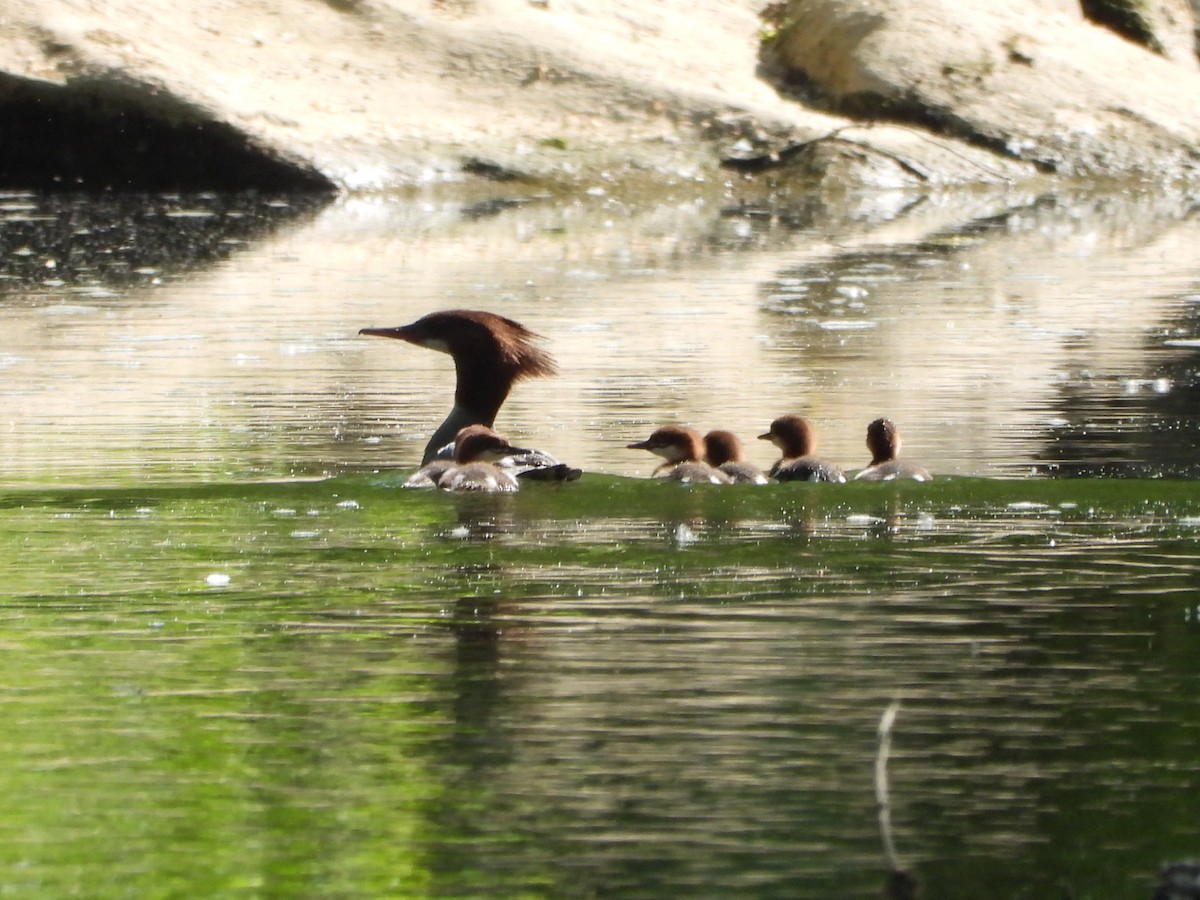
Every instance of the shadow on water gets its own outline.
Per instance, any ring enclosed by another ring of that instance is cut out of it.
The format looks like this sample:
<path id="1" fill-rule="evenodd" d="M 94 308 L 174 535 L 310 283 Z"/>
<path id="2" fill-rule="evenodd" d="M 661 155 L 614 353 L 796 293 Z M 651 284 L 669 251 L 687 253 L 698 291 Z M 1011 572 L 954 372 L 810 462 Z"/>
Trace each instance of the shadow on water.
<path id="1" fill-rule="evenodd" d="M 1186 298 L 1191 302 L 1171 319 L 1150 331 L 1145 340 L 1145 361 L 1136 369 L 1114 373 L 1092 371 L 1085 361 L 1059 388 L 1058 418 L 1047 430 L 1047 445 L 1039 468 L 1044 474 L 1081 477 L 1195 478 L 1200 474 L 1200 293 Z"/>
<path id="2" fill-rule="evenodd" d="M 0 295 L 57 289 L 116 288 L 162 280 L 224 259 L 284 226 L 310 220 L 331 198 L 318 194 L 281 195 L 196 193 L 192 194 L 70 193 L 42 194 L 11 192 L 0 194 Z"/>

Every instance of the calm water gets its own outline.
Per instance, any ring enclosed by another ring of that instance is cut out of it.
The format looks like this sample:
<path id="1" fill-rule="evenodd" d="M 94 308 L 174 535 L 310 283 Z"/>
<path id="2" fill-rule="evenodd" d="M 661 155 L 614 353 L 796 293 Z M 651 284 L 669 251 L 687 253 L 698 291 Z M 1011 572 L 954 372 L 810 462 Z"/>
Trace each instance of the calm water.
<path id="1" fill-rule="evenodd" d="M 1138 196 L 875 198 L 854 206 L 793 208 L 773 217 L 721 214 L 722 197 L 678 196 L 642 207 L 599 195 L 479 209 L 477 197 L 417 196 L 307 204 L 161 197 L 103 205 L 12 196 L 0 202 L 4 476 L 0 516 L 4 557 L 0 893 L 14 896 L 577 897 L 879 897 L 889 871 L 874 792 L 879 716 L 899 700 L 888 769 L 896 859 L 934 898 L 1148 897 L 1160 863 L 1199 857 L 1200 485 L 1197 481 L 1200 230 L 1187 199 Z M 481 500 L 395 490 L 450 401 L 448 358 L 355 333 L 449 306 L 488 307 L 536 327 L 560 362 L 560 377 L 520 386 L 502 415 L 505 430 L 590 470 L 582 483 Z M 886 413 L 902 424 L 908 453 L 945 477 L 933 483 L 691 490 L 636 480 L 653 462 L 622 446 L 668 420 L 732 428 L 749 439 L 786 410 L 819 422 L 825 453 L 854 468 L 865 462 L 865 422 Z"/>

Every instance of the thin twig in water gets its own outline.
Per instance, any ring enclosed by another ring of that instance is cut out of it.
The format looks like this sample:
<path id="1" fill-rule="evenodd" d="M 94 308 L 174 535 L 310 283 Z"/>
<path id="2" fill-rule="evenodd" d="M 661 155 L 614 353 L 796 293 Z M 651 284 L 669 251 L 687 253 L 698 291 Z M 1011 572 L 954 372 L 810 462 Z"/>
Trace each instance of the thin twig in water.
<path id="1" fill-rule="evenodd" d="M 875 788 L 879 812 L 879 819 L 884 848 L 888 864 L 893 871 L 902 871 L 897 857 L 891 827 L 890 816 L 891 808 L 887 765 L 890 753 L 892 730 L 900 708 L 900 701 L 893 701 L 883 713 L 878 728 L 879 746 L 875 764 Z"/>

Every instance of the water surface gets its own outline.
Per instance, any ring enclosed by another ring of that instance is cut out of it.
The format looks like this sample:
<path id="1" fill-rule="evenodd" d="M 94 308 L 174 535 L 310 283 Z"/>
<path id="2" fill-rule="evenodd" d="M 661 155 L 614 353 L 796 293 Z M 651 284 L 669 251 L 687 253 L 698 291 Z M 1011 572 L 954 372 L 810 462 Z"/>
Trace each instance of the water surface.
<path id="1" fill-rule="evenodd" d="M 914 873 L 928 897 L 1148 897 L 1160 863 L 1196 857 L 1200 489 L 1195 486 L 1196 227 L 1186 201 L 1159 197 L 931 198 L 898 215 L 882 201 L 767 219 L 685 196 L 643 206 L 594 195 L 486 209 L 434 194 L 308 204 L 165 197 L 122 213 L 15 197 L 5 214 L 4 487 L 0 500 L 6 667 L 0 817 L 6 892 L 18 896 L 614 896 L 878 897 L 893 864 Z M 537 328 L 560 361 L 560 377 L 518 387 L 500 425 L 589 469 L 583 481 L 480 500 L 396 489 L 450 402 L 450 360 L 402 344 L 356 337 L 361 325 L 399 324 L 448 305 L 493 308 Z M 772 448 L 751 438 L 785 410 L 813 416 L 828 454 L 853 469 L 865 461 L 865 422 L 886 412 L 902 424 L 910 453 L 941 476 L 933 484 L 697 489 L 643 482 L 652 460 L 621 446 L 667 420 L 735 428 L 765 464 Z M 886 858 L 875 802 L 876 723 L 899 700 L 888 770 L 896 860 Z"/>
<path id="2" fill-rule="evenodd" d="M 62 212 L 14 208 L 3 232 L 14 267 L 0 312 L 8 339 L 0 361 L 9 389 L 0 394 L 7 481 L 16 484 L 248 479 L 410 464 L 451 403 L 452 367 L 447 357 L 356 334 L 363 325 L 403 324 L 433 309 L 462 306 L 506 313 L 542 333 L 561 366 L 560 377 L 520 385 L 497 423 L 516 438 L 551 450 L 594 472 L 645 475 L 648 461 L 622 447 L 667 421 L 733 429 L 750 442 L 781 412 L 800 412 L 819 424 L 823 452 L 851 468 L 865 464 L 865 425 L 880 414 L 900 422 L 909 452 L 938 472 L 975 475 L 1023 475 L 1034 469 L 1147 476 L 1194 473 L 1198 274 L 1191 257 L 1198 227 L 1186 198 L 1078 196 L 929 198 L 888 219 L 871 206 L 793 222 L 722 214 L 704 197 L 639 206 L 604 196 L 534 201 L 478 219 L 473 198 L 349 198 L 314 211 L 293 200 L 293 217 L 275 226 L 284 203 L 230 211 L 216 198 L 178 198 L 104 246 L 105 224 L 56 220 L 38 244 L 27 221 Z M 77 231 L 91 241 L 87 264 L 69 264 Z M 154 263 L 173 242 L 181 247 L 179 264 Z M 752 458 L 766 464 L 773 454 L 765 443 L 750 447 Z M 129 233 L 146 234 L 147 251 L 131 251 Z"/>

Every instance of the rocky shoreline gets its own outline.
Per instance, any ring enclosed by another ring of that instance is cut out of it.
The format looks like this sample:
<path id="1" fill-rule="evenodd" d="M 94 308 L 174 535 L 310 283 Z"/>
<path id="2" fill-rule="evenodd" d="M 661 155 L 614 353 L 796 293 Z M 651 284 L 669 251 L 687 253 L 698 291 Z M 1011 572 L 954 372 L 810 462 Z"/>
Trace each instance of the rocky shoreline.
<path id="1" fill-rule="evenodd" d="M 0 17 L 0 125 L 6 133 L 0 168 L 6 188 L 237 188 L 372 191 L 466 179 L 512 180 L 547 190 L 603 183 L 756 179 L 829 190 L 912 188 L 1081 178 L 1190 183 L 1200 176 L 1200 70 L 1194 49 L 1195 15 L 1187 0 L 1121 4 L 1021 1 L 1004 4 L 915 0 L 900 9 L 882 0 L 796 0 L 768 5 L 740 0 L 588 3 L 582 0 L 292 0 L 187 4 L 173 0 L 47 0 Z"/>

